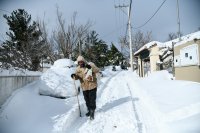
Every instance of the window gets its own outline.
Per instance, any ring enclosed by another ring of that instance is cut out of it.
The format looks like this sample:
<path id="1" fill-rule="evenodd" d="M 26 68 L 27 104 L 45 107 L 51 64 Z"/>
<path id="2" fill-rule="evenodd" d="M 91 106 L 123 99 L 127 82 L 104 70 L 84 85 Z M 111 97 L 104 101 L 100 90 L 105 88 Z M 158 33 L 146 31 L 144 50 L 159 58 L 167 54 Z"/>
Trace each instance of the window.
<path id="1" fill-rule="evenodd" d="M 185 57 L 187 58 L 188 57 L 188 53 L 185 53 Z"/>
<path id="2" fill-rule="evenodd" d="M 181 66 L 186 66 L 195 65 L 199 65 L 199 57 L 198 44 L 193 44 L 188 46 L 187 46 L 181 49 L 180 50 L 180 54 Z"/>

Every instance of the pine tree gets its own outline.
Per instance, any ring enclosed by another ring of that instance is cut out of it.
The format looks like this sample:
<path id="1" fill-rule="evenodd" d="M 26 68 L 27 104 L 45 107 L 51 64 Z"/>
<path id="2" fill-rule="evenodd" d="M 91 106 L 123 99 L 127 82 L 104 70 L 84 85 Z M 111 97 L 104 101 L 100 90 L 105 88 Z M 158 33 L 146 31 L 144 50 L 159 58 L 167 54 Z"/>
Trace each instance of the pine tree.
<path id="1" fill-rule="evenodd" d="M 12 47 L 12 44 L 8 45 L 8 41 L 6 45 L 4 43 L 1 47 L 0 45 L 0 67 L 5 68 L 7 69 L 11 67 L 23 68 L 27 67 L 25 68 L 30 68 L 31 64 L 30 62 L 26 63 L 25 61 L 27 60 L 25 56 L 24 57 L 23 53 L 17 50 L 16 49 L 13 45 Z"/>
<path id="2" fill-rule="evenodd" d="M 91 31 L 87 36 L 84 49 L 83 52 L 83 56 L 88 60 L 95 63 L 98 67 L 103 67 L 108 64 L 106 54 L 108 50 L 108 47 L 106 43 L 102 40 L 98 38 L 98 34 L 94 31 Z"/>
<path id="3" fill-rule="evenodd" d="M 111 64 L 114 65 L 119 65 L 120 63 L 124 58 L 121 52 L 117 49 L 113 43 L 112 42 L 110 49 L 107 54 L 110 66 Z"/>
<path id="4" fill-rule="evenodd" d="M 6 15 L 2 16 L 7 20 L 7 24 L 9 25 L 9 32 L 5 32 L 9 38 L 9 40 L 7 40 L 3 43 L 4 47 L 8 47 L 9 51 L 8 53 L 12 53 L 15 54 L 17 53 L 21 55 L 15 55 L 14 56 L 10 62 L 10 65 L 11 63 L 13 67 L 20 67 L 26 69 L 34 70 L 38 70 L 40 62 L 40 58 L 44 55 L 45 44 L 44 41 L 41 36 L 42 34 L 38 27 L 38 25 L 35 21 L 31 22 L 31 15 L 30 15 L 23 9 L 19 9 L 14 11 L 11 13 L 11 16 Z M 18 64 L 19 61 L 24 61 L 23 66 L 20 65 L 22 64 Z M 12 61 L 15 60 L 20 60 L 16 62 L 16 63 Z"/>

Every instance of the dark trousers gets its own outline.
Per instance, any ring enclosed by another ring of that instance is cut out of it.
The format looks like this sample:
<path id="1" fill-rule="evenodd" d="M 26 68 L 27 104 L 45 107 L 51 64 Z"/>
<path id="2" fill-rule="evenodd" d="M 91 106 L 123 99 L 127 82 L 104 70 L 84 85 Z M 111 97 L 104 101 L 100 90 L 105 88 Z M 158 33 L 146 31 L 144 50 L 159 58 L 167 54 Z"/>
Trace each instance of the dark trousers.
<path id="1" fill-rule="evenodd" d="M 93 88 L 95 89 L 83 91 L 83 93 L 86 104 L 88 111 L 93 110 L 97 109 L 96 108 L 96 94 L 97 88 Z"/>

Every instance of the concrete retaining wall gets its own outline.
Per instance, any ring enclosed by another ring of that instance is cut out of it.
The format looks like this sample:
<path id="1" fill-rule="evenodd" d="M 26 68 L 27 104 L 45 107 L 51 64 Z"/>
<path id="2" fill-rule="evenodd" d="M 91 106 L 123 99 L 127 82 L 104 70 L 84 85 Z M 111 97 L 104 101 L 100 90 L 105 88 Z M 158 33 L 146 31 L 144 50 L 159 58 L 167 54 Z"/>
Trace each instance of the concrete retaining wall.
<path id="1" fill-rule="evenodd" d="M 40 75 L 38 76 L 0 76 L 0 107 L 13 92 L 14 91 L 34 81 L 39 79 Z"/>

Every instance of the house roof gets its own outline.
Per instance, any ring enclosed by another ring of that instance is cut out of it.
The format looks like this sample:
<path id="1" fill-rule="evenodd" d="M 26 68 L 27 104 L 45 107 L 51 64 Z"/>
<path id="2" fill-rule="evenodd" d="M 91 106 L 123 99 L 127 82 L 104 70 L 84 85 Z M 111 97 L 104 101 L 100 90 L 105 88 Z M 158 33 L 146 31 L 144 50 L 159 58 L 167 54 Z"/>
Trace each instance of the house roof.
<path id="1" fill-rule="evenodd" d="M 156 45 L 161 48 L 164 47 L 168 47 L 172 48 L 172 44 L 174 43 L 176 45 L 174 45 L 175 47 L 186 43 L 186 42 L 191 41 L 195 39 L 200 39 L 200 31 L 196 32 L 195 32 L 181 37 L 181 41 L 179 43 L 179 38 L 177 38 L 173 40 L 165 42 L 161 43 L 163 42 L 153 41 L 148 43 L 143 46 L 137 51 L 133 54 L 136 55 L 137 55 L 144 50 L 147 49 L 151 48 L 151 47 Z"/>
<path id="2" fill-rule="evenodd" d="M 174 47 L 187 43 L 189 41 L 191 41 L 195 39 L 200 39 L 200 31 L 196 32 L 195 32 L 181 37 L 181 41 L 179 43 L 179 38 L 177 38 L 173 40 L 166 42 L 164 44 L 169 47 L 172 47 L 172 43 L 175 43 Z"/>
<path id="3" fill-rule="evenodd" d="M 182 41 L 175 44 L 175 47 L 186 43 L 186 42 L 191 41 L 195 39 L 198 39 L 199 41 L 200 37 L 200 31 L 190 34 L 187 35 L 182 37 L 182 39 L 181 37 Z"/>
<path id="4" fill-rule="evenodd" d="M 148 49 L 153 46 L 157 45 L 157 46 L 161 47 L 164 45 L 160 42 L 156 41 L 151 41 L 153 42 L 150 42 L 141 47 L 139 50 L 134 53 L 134 55 L 137 55 L 141 52 L 146 49 Z"/>

